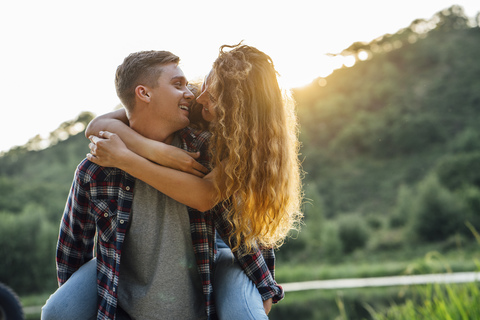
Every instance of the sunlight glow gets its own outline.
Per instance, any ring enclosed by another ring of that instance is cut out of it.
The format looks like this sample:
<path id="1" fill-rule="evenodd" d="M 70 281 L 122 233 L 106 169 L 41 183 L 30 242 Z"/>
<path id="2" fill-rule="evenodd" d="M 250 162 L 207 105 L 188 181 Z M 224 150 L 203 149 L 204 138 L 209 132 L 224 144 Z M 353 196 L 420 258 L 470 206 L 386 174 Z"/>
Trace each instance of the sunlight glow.
<path id="1" fill-rule="evenodd" d="M 317 82 L 320 87 L 325 87 L 327 84 L 327 80 L 324 78 L 319 78 Z"/>
<path id="2" fill-rule="evenodd" d="M 69 133 L 72 135 L 74 135 L 81 132 L 85 129 L 85 125 L 82 123 L 78 122 L 69 128 Z"/>
<path id="3" fill-rule="evenodd" d="M 352 56 L 346 56 L 348 57 L 344 57 L 344 61 L 343 63 L 346 67 L 350 67 L 354 66 L 355 62 L 355 58 Z"/>
<path id="4" fill-rule="evenodd" d="M 364 61 L 368 59 L 369 57 L 369 55 L 367 51 L 360 51 L 358 55 L 358 58 L 362 61 Z"/>

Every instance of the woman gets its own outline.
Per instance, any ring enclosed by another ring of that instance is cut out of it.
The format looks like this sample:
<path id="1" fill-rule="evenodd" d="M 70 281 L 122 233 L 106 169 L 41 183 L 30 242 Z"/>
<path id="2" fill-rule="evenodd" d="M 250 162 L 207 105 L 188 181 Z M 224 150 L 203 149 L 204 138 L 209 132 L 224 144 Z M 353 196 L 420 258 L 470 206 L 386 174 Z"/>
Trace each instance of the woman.
<path id="1" fill-rule="evenodd" d="M 248 253 L 255 247 L 275 248 L 280 246 L 290 229 L 294 228 L 301 217 L 300 206 L 301 202 L 300 169 L 298 158 L 297 124 L 292 106 L 283 97 L 277 81 L 277 75 L 270 57 L 257 49 L 246 45 L 222 47 L 210 73 L 202 86 L 202 91 L 196 100 L 203 105 L 202 113 L 203 119 L 210 122 L 209 129 L 212 134 L 210 141 L 211 165 L 214 169 L 205 176 L 205 168 L 194 161 L 197 155 L 186 153 L 174 147 L 133 135 L 128 127 L 116 120 L 126 120 L 121 110 L 98 118 L 92 122 L 87 130 L 87 135 L 106 130 L 117 133 L 101 132 L 98 137 L 91 137 L 89 160 L 103 166 L 115 166 L 144 181 L 174 199 L 200 211 L 207 211 L 219 203 L 227 207 L 227 220 L 230 224 L 231 233 L 227 241 L 232 251 L 238 254 Z M 182 170 L 174 172 L 180 183 L 165 185 L 162 175 L 166 170 L 157 166 L 138 166 L 140 156 L 167 167 Z M 215 283 L 225 284 L 222 280 Z"/>

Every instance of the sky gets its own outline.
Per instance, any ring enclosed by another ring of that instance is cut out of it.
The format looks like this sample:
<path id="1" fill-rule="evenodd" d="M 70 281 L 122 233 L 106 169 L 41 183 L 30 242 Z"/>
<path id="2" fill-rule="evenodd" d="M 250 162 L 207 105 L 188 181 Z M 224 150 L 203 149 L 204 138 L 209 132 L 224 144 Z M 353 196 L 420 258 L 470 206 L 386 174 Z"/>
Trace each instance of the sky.
<path id="1" fill-rule="evenodd" d="M 280 75 L 280 83 L 285 88 L 301 87 L 321 76 L 326 76 L 345 62 L 335 58 L 328 57 L 326 53 L 338 53 L 358 40 L 368 42 L 387 33 L 392 33 L 409 26 L 414 19 L 430 19 L 436 13 L 455 4 L 462 6 L 468 17 L 474 17 L 480 10 L 480 0 L 403 0 L 399 1 L 377 0 L 245 0 L 241 1 L 219 0 L 194 0 L 176 1 L 146 0 L 85 0 L 81 1 L 47 0 L 2 1 L 0 5 L 0 93 L 1 99 L 0 152 L 25 143 L 38 134 L 45 138 L 63 122 L 75 119 L 84 110 L 98 115 L 111 111 L 119 104 L 113 81 L 116 68 L 129 53 L 144 50 L 169 50 L 181 58 L 181 67 L 189 80 L 201 80 L 208 73 L 221 45 L 241 42 L 254 46 L 270 55 Z"/>

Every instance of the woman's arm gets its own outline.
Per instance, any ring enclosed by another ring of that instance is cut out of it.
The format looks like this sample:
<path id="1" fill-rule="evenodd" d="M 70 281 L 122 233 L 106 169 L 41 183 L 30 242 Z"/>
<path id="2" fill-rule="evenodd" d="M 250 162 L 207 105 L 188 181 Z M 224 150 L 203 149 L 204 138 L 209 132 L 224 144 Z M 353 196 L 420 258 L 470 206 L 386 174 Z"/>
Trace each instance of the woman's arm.
<path id="1" fill-rule="evenodd" d="M 199 157 L 199 153 L 188 152 L 179 148 L 157 141 L 146 138 L 135 131 L 128 126 L 128 119 L 124 109 L 120 109 L 97 117 L 90 122 L 85 132 L 86 137 L 89 138 L 93 135 L 99 136 L 99 133 L 103 131 L 113 132 L 118 135 L 130 150 L 139 155 L 163 166 L 183 171 L 201 177 L 208 173 L 208 169 L 203 166 L 195 160 Z"/>
<path id="2" fill-rule="evenodd" d="M 91 161 L 104 167 L 116 167 L 147 183 L 159 191 L 181 203 L 203 212 L 209 210 L 215 206 L 217 198 L 217 193 L 214 183 L 215 176 L 217 171 L 215 169 L 204 177 L 201 178 L 194 175 L 159 165 L 152 162 L 129 150 L 125 144 L 118 135 L 108 132 L 104 132 L 101 138 L 94 136 L 91 138 L 92 142 L 90 145 L 91 153 L 86 156 Z"/>
<path id="3" fill-rule="evenodd" d="M 129 125 L 129 121 L 127 117 L 125 109 L 122 108 L 105 114 L 94 118 L 88 125 L 85 131 L 85 135 L 87 138 L 91 135 L 98 135 L 99 131 L 110 131 L 112 125 L 115 126 L 115 123 L 119 121 L 123 123 L 128 126 Z"/>

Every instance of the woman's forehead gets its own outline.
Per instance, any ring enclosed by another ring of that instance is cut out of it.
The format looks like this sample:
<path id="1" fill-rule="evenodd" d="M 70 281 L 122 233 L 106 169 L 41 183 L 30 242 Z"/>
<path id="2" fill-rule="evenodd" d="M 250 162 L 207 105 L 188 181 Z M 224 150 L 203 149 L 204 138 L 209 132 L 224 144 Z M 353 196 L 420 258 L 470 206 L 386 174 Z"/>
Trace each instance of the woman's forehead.
<path id="1" fill-rule="evenodd" d="M 210 84 L 212 80 L 213 74 L 213 70 L 210 70 L 210 71 L 206 76 L 202 84 L 201 90 L 204 91 Z"/>

